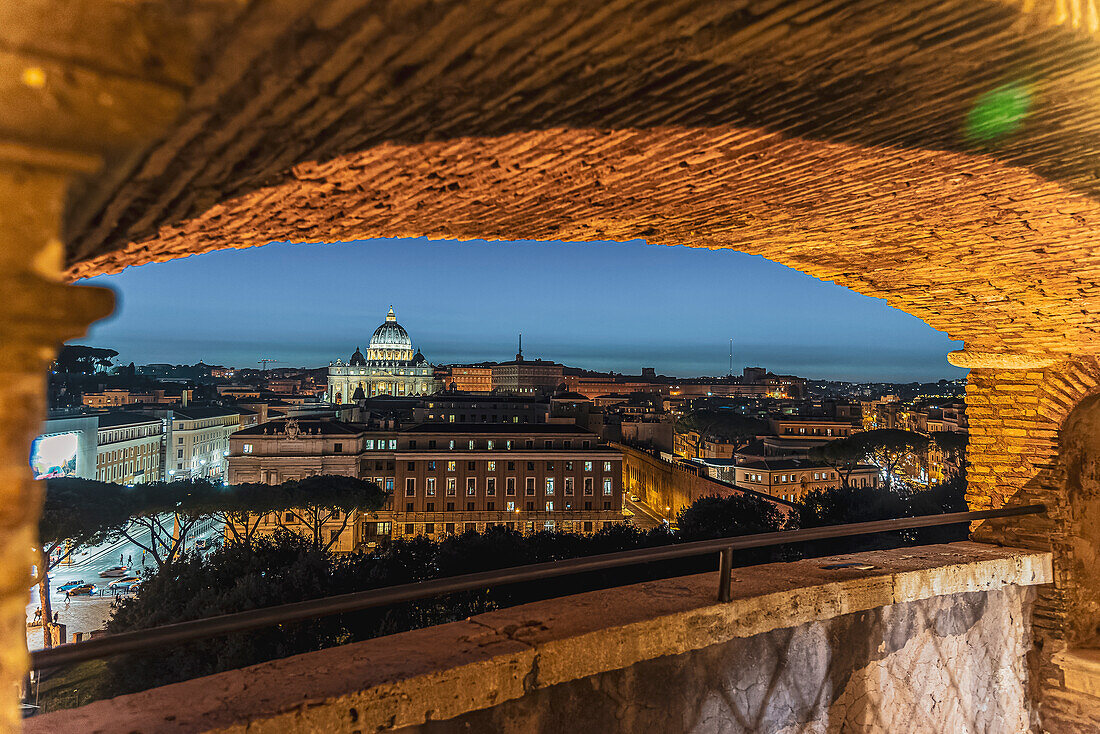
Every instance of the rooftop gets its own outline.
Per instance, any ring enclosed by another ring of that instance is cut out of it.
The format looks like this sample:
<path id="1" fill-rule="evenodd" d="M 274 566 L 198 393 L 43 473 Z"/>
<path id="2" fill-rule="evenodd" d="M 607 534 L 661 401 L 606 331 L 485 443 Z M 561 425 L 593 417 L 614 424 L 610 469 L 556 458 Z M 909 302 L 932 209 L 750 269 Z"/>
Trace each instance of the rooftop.
<path id="1" fill-rule="evenodd" d="M 98 424 L 100 429 L 109 428 L 113 428 L 121 426 L 153 423 L 160 424 L 161 420 L 159 417 L 137 412 L 118 411 L 99 414 L 98 419 Z"/>
<path id="2" fill-rule="evenodd" d="M 346 422 L 337 420 L 319 420 L 297 419 L 297 425 L 302 435 L 357 435 L 372 430 L 366 424 Z M 280 419 L 266 422 L 262 424 L 234 432 L 232 437 L 285 435 L 287 425 L 290 419 Z"/>
<path id="3" fill-rule="evenodd" d="M 758 469 L 767 471 L 788 470 L 801 470 L 824 469 L 834 470 L 835 468 L 823 462 L 799 458 L 778 457 L 774 458 L 752 459 L 744 460 L 736 465 L 740 468 Z M 854 467 L 854 471 L 880 471 L 876 466 L 861 464 Z"/>

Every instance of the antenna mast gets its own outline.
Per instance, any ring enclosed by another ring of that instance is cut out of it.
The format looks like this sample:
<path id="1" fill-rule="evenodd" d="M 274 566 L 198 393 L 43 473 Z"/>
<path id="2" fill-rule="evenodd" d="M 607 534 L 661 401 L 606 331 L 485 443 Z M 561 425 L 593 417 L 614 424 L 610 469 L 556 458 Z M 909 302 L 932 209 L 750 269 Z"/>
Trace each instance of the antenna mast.
<path id="1" fill-rule="evenodd" d="M 276 363 L 279 361 L 276 359 L 266 358 L 262 358 L 256 362 L 262 365 L 262 369 L 266 374 L 267 365 L 270 363 Z"/>

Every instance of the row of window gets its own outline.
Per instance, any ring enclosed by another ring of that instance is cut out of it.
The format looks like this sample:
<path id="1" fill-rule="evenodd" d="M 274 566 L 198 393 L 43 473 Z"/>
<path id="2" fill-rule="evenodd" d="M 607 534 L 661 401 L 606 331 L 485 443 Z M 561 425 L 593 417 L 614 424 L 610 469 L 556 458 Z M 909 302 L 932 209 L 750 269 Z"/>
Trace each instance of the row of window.
<path id="1" fill-rule="evenodd" d="M 453 440 L 446 441 L 448 450 L 455 450 L 463 446 L 468 450 L 484 449 L 489 450 L 512 450 L 517 447 L 515 441 L 511 440 L 502 441 L 489 439 L 483 443 L 476 440 L 459 441 Z M 364 439 L 364 450 L 397 450 L 397 439 Z M 573 449 L 573 440 L 563 440 L 560 446 L 554 447 L 554 440 L 544 440 L 542 448 L 549 449 L 557 448 L 566 449 Z M 254 452 L 253 443 L 244 443 L 242 447 L 242 453 L 248 454 Z M 333 453 L 342 453 L 344 448 L 342 441 L 333 443 Z M 427 441 L 427 450 L 437 449 L 437 441 L 433 439 Z M 409 440 L 407 449 L 414 450 L 418 448 L 418 440 Z M 525 440 L 524 449 L 535 449 L 534 440 Z M 591 440 L 582 440 L 580 448 L 591 448 Z"/>
<path id="2" fill-rule="evenodd" d="M 553 500 L 545 500 L 541 506 L 543 511 L 552 512 L 558 510 L 570 511 L 579 510 L 591 511 L 593 507 L 593 501 L 583 502 L 583 507 L 576 507 L 570 502 L 566 502 L 559 505 Z M 506 501 L 503 509 L 507 512 L 521 512 L 516 501 Z M 452 512 L 456 511 L 456 502 L 446 502 L 441 511 Z M 495 501 L 486 501 L 484 511 L 493 512 L 497 510 Z M 531 512 L 536 511 L 536 501 L 526 501 L 524 509 Z M 431 513 L 437 511 L 434 502 L 427 502 L 423 512 Z M 479 511 L 476 502 L 466 502 L 465 511 Z M 413 503 L 406 503 L 405 512 L 412 513 L 417 511 Z M 602 501 L 602 509 L 607 510 L 613 509 L 611 501 Z"/>
<path id="3" fill-rule="evenodd" d="M 457 470 L 457 461 L 449 460 L 445 462 L 447 472 L 452 473 Z M 497 461 L 489 459 L 486 463 L 486 471 L 491 472 L 497 471 Z M 594 468 L 594 461 L 583 461 L 583 468 L 584 472 L 592 472 Z M 565 471 L 573 471 L 576 462 L 569 460 L 562 462 Z M 437 462 L 433 460 L 428 460 L 426 464 L 427 471 L 437 471 Z M 603 471 L 608 474 L 614 469 L 611 461 L 603 461 Z M 469 460 L 466 464 L 467 471 L 476 471 L 478 462 Z M 515 471 L 517 462 L 513 461 L 501 462 L 506 465 L 508 471 Z M 545 469 L 551 471 L 555 469 L 556 462 L 548 459 L 545 463 Z M 526 467 L 528 471 L 536 471 L 536 461 L 526 461 Z M 416 461 L 408 461 L 407 466 L 407 471 L 417 471 Z"/>
<path id="4" fill-rule="evenodd" d="M 488 523 L 480 524 L 475 522 L 455 523 L 406 523 L 398 525 L 399 531 L 403 531 L 404 536 L 412 536 L 421 534 L 432 535 L 439 533 L 449 535 L 461 532 L 487 530 L 499 524 L 512 530 L 522 530 L 528 533 L 534 533 L 536 529 L 536 523 L 532 521 L 522 522 Z M 578 524 L 582 527 L 576 528 L 588 533 L 595 531 L 597 522 L 586 521 Z M 554 531 L 557 527 L 556 521 L 550 520 L 541 524 L 537 529 L 549 531 Z M 601 525 L 606 528 L 612 525 L 613 521 L 602 521 Z M 384 523 L 387 527 L 385 535 L 389 533 L 388 523 Z"/>
<path id="5" fill-rule="evenodd" d="M 784 426 L 784 435 L 804 435 L 827 436 L 846 436 L 850 434 L 850 429 L 844 428 L 827 428 L 813 427 L 809 428 L 803 427 L 798 427 L 796 431 L 793 426 Z"/>
<path id="6" fill-rule="evenodd" d="M 129 440 L 157 434 L 161 433 L 161 425 L 158 423 L 137 428 L 121 429 L 106 431 L 100 431 L 98 443 L 103 444 L 112 443 L 123 440 Z"/>
<path id="7" fill-rule="evenodd" d="M 425 479 L 425 496 L 431 497 L 436 495 L 437 487 L 437 478 L 429 477 Z M 546 477 L 543 486 L 545 496 L 553 496 L 556 491 L 556 477 Z M 485 496 L 495 496 L 497 489 L 497 477 L 488 477 L 485 481 Z M 405 497 L 416 497 L 416 477 L 407 477 L 405 484 Z M 465 490 L 466 496 L 477 496 L 477 477 L 467 477 Z M 516 477 L 505 477 L 505 496 L 516 496 Z M 445 488 L 446 496 L 455 496 L 457 492 L 457 480 L 453 477 L 447 477 Z M 536 489 L 536 477 L 526 477 L 525 495 L 534 497 Z M 563 484 L 563 493 L 567 496 L 573 495 L 575 486 L 573 477 L 565 477 Z M 590 496 L 594 494 L 594 481 L 592 477 L 585 477 L 583 485 L 584 494 Z M 602 486 L 604 496 L 613 495 L 613 478 L 604 478 Z"/>
<path id="8" fill-rule="evenodd" d="M 159 449 L 159 447 L 153 444 L 145 444 L 137 447 L 130 447 L 97 453 L 97 464 L 103 464 L 123 460 L 127 458 L 131 458 L 139 454 L 149 454 L 154 453 L 153 449 Z"/>

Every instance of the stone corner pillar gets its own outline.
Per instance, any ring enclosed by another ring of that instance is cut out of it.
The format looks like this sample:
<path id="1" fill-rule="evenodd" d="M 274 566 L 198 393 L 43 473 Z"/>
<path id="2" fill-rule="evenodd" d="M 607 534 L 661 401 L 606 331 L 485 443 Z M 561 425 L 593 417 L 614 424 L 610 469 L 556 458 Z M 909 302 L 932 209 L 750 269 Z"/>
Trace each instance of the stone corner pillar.
<path id="1" fill-rule="evenodd" d="M 972 538 L 978 541 L 1049 551 L 1053 560 L 1053 584 L 1040 587 L 1032 615 L 1031 629 L 1035 643 L 1031 663 L 1033 702 L 1044 732 L 1100 731 L 1100 673 L 1091 677 L 1088 694 L 1072 684 L 1082 666 L 1068 666 L 1064 661 L 1076 659 L 1071 650 L 1078 646 L 1095 647 L 1100 630 L 1095 623 L 1100 607 L 1100 571 L 1096 559 L 1100 528 L 1100 491 L 1090 485 L 1084 493 L 1079 486 L 1087 479 L 1100 486 L 1091 469 L 1084 478 L 1067 460 L 1067 454 L 1080 449 L 1081 437 L 1068 435 L 1080 430 L 1077 407 L 1089 408 L 1093 396 L 1100 395 L 1100 357 L 1089 355 L 1044 357 L 953 353 L 951 363 L 970 368 L 966 400 L 970 437 L 967 500 L 972 510 L 1041 503 L 1047 507 L 1047 513 L 974 524 Z M 1093 467 L 1100 466 L 1100 451 L 1092 451 Z M 1092 423 L 1085 423 L 1087 433 L 1095 433 Z M 1100 446 L 1100 436 L 1092 438 Z"/>
<path id="2" fill-rule="evenodd" d="M 82 156 L 2 143 L 0 147 L 0 692 L 0 731 L 16 731 L 21 727 L 17 691 L 27 669 L 26 634 L 26 610 L 42 495 L 41 485 L 33 481 L 28 464 L 29 448 L 46 414 L 46 371 L 62 341 L 83 335 L 90 324 L 112 312 L 114 295 L 108 289 L 65 285 L 62 281 L 64 254 L 60 233 L 66 191 L 73 174 L 86 172 L 97 163 Z"/>

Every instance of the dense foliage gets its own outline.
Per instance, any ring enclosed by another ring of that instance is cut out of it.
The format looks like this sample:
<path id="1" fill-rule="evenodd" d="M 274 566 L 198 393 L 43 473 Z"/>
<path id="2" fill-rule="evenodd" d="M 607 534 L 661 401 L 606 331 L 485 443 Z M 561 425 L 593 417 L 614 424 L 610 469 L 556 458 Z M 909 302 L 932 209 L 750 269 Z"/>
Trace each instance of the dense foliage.
<path id="1" fill-rule="evenodd" d="M 398 540 L 378 554 L 334 554 L 299 535 L 285 532 L 228 545 L 206 556 L 187 555 L 150 576 L 138 597 L 124 602 L 109 625 L 110 632 L 138 630 L 181 621 L 321 597 L 488 570 L 703 539 L 967 509 L 961 493 L 966 481 L 962 478 L 924 492 L 902 494 L 882 488 L 829 490 L 810 494 L 803 512 L 785 513 L 757 497 L 702 497 L 680 514 L 678 535 L 661 528 L 646 532 L 620 524 L 589 536 L 545 531 L 528 536 L 499 527 L 480 534 L 471 532 L 434 542 L 422 537 Z M 552 579 L 321 619 L 113 659 L 109 664 L 109 694 L 116 695 L 302 652 L 459 619 L 488 610 L 573 593 L 689 573 L 713 572 L 716 559 L 707 556 Z M 735 554 L 735 566 L 819 555 L 966 538 L 966 525 L 784 547 L 764 548 Z"/>

